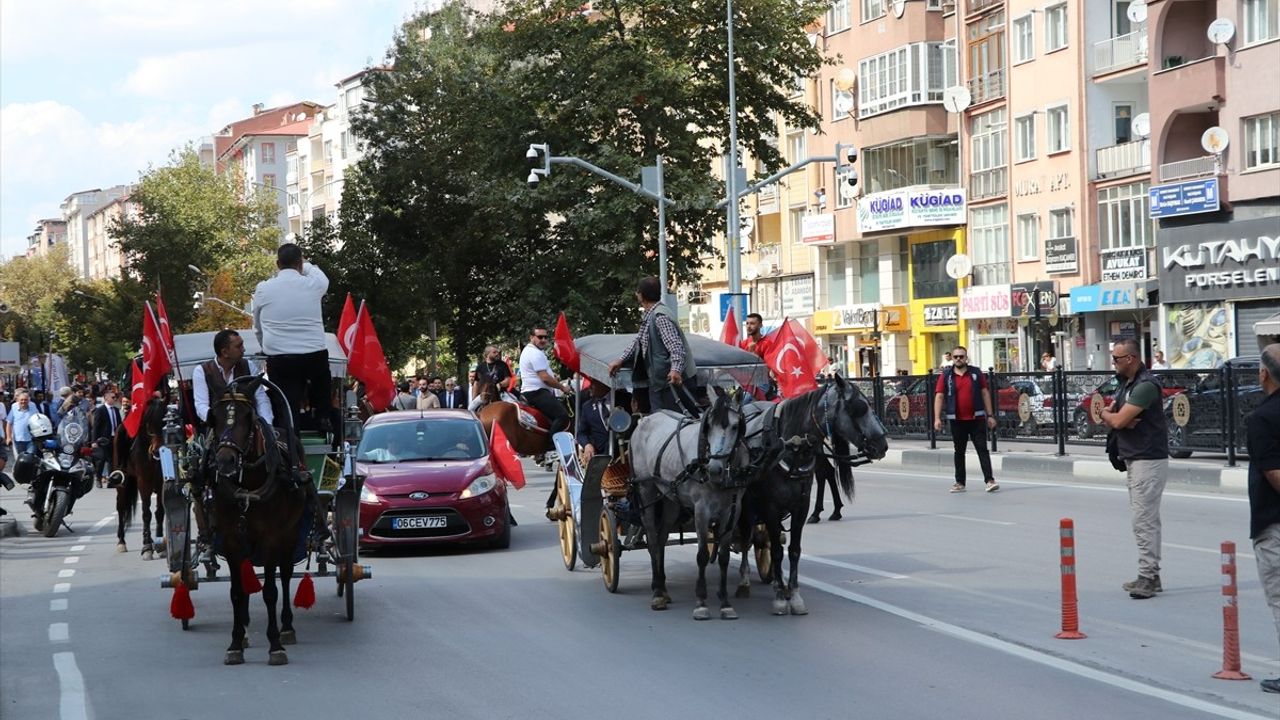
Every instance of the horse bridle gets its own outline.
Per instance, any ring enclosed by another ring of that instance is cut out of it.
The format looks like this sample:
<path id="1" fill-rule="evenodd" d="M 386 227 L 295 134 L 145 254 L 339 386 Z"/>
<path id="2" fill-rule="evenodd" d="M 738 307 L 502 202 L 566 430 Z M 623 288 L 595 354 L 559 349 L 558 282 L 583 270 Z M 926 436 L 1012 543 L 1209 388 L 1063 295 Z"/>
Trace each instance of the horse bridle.
<path id="1" fill-rule="evenodd" d="M 854 452 L 846 454 L 837 452 L 831 444 L 831 440 L 836 434 L 833 430 L 832 418 L 849 402 L 839 391 L 838 385 L 831 385 L 826 392 L 835 392 L 837 400 L 833 407 L 828 408 L 827 396 L 825 391 L 819 405 L 824 411 L 824 416 L 820 424 L 815 416 L 813 417 L 815 425 L 820 428 L 821 436 L 818 453 L 824 457 L 843 467 L 850 468 L 872 463 L 870 456 L 852 439 L 844 438 L 850 445 L 855 448 Z M 866 412 L 871 412 L 869 403 Z"/>
<path id="2" fill-rule="evenodd" d="M 232 439 L 232 433 L 236 426 L 235 419 L 235 411 L 237 406 L 243 405 L 247 407 L 251 421 L 248 443 L 262 445 L 263 439 L 258 425 L 255 404 L 253 398 L 233 390 L 229 390 L 219 399 L 219 403 L 224 405 L 226 413 L 226 423 L 218 437 L 218 441 L 214 449 L 215 453 L 225 450 L 232 450 L 236 455 L 236 470 L 237 486 L 242 485 L 243 474 L 246 467 L 257 467 L 266 461 L 268 454 L 264 451 L 257 459 L 246 464 L 244 460 L 248 451 L 248 447 L 242 447 Z M 219 478 L 232 476 L 218 472 Z"/>
<path id="3" fill-rule="evenodd" d="M 698 459 L 696 462 L 705 470 L 707 464 L 712 460 L 728 461 L 746 438 L 746 420 L 745 415 L 739 407 L 739 417 L 736 430 L 736 437 L 724 452 L 711 452 L 710 442 L 707 437 L 710 425 L 710 418 L 714 413 L 709 410 L 703 416 L 699 433 Z M 730 401 L 726 398 L 725 403 Z M 730 411 L 726 407 L 726 412 Z"/>

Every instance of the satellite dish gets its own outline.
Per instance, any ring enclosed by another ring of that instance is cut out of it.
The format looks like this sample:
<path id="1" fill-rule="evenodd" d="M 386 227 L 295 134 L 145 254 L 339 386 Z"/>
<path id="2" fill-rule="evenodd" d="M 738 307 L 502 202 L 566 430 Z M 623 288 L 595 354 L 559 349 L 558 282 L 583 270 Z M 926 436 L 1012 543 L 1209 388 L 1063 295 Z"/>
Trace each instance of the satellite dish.
<path id="1" fill-rule="evenodd" d="M 1136 0 L 1130 3 L 1126 12 L 1127 17 L 1131 22 L 1136 24 L 1145 22 L 1148 14 L 1146 3 L 1142 0 Z"/>
<path id="2" fill-rule="evenodd" d="M 1220 154 L 1226 150 L 1229 144 L 1229 137 L 1227 131 L 1218 126 L 1213 126 L 1204 131 L 1201 137 L 1201 146 L 1206 152 L 1214 154 Z"/>
<path id="3" fill-rule="evenodd" d="M 851 90 L 855 85 L 857 77 L 857 73 L 853 68 L 847 67 L 843 67 L 837 72 L 834 80 L 834 84 L 837 90 L 844 92 Z"/>
<path id="4" fill-rule="evenodd" d="M 1209 40 L 1215 44 L 1222 45 L 1229 43 L 1234 36 L 1235 32 L 1235 25 L 1230 19 L 1224 18 L 1217 18 L 1209 24 L 1206 34 Z"/>
<path id="5" fill-rule="evenodd" d="M 834 106 L 837 111 L 842 114 L 848 114 L 853 110 L 854 104 L 854 99 L 851 93 L 842 91 L 837 93 L 834 102 Z"/>
<path id="6" fill-rule="evenodd" d="M 972 271 L 973 267 L 972 261 L 968 255 L 964 254 L 957 254 L 950 257 L 947 261 L 945 266 L 948 277 L 958 280 L 969 275 Z"/>
<path id="7" fill-rule="evenodd" d="M 972 98 L 970 92 L 964 86 L 956 85 L 946 89 L 943 94 L 943 103 L 944 107 L 948 112 L 955 113 L 963 112 L 972 103 Z"/>
<path id="8" fill-rule="evenodd" d="M 1150 134 L 1150 118 L 1149 113 L 1144 112 L 1135 116 L 1131 122 L 1131 130 L 1134 136 L 1141 138 L 1147 138 Z"/>
<path id="9" fill-rule="evenodd" d="M 893 0 L 892 5 L 893 14 L 896 18 L 900 19 L 904 16 L 906 8 L 906 0 Z"/>

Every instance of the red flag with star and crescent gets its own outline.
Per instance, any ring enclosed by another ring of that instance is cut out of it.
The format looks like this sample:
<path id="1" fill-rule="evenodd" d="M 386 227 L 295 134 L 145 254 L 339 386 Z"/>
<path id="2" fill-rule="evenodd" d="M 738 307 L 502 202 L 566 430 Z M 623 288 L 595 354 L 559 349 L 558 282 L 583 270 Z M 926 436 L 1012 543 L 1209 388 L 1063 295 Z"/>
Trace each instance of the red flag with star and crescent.
<path id="1" fill-rule="evenodd" d="M 565 314 L 562 310 L 559 315 L 554 333 L 554 342 L 556 356 L 560 363 L 573 372 L 580 372 L 580 356 L 575 346 Z"/>
<path id="2" fill-rule="evenodd" d="M 396 388 L 380 342 L 366 306 L 362 303 L 355 324 L 355 331 L 352 343 L 352 349 L 348 357 L 348 371 L 350 375 L 364 384 L 368 401 L 375 412 L 381 412 L 389 407 L 396 395 Z"/>
<path id="3" fill-rule="evenodd" d="M 815 339 L 796 320 L 787 319 L 775 332 L 770 334 L 764 361 L 776 377 L 782 397 L 791 397 L 817 389 L 816 376 L 827 363 L 827 358 Z"/>
<path id="4" fill-rule="evenodd" d="M 499 422 L 494 422 L 492 426 L 490 444 L 490 459 L 495 472 L 499 478 L 510 483 L 517 489 L 522 489 L 525 485 L 525 479 L 522 467 Z"/>
<path id="5" fill-rule="evenodd" d="M 177 367 L 176 347 L 172 330 L 162 298 L 161 294 L 157 291 L 156 298 L 156 310 L 161 338 L 166 356 L 171 366 Z"/>
<path id="6" fill-rule="evenodd" d="M 130 392 L 131 404 L 130 412 L 122 422 L 130 438 L 137 436 L 143 413 L 148 401 L 148 392 L 142 371 L 137 362 L 131 362 L 131 388 Z"/>
<path id="7" fill-rule="evenodd" d="M 357 313 L 354 306 L 351 294 L 347 293 L 346 298 L 339 321 L 336 338 L 339 346 L 347 357 L 351 355 L 356 329 L 356 323 Z"/>
<path id="8" fill-rule="evenodd" d="M 149 302 L 145 303 L 143 323 L 142 351 L 143 367 L 143 378 L 148 392 L 159 387 L 163 379 L 172 369 L 170 357 L 166 349 L 161 327 Z"/>
<path id="9" fill-rule="evenodd" d="M 734 307 L 730 304 L 723 326 L 721 339 L 724 343 L 735 347 L 739 347 L 739 330 Z"/>

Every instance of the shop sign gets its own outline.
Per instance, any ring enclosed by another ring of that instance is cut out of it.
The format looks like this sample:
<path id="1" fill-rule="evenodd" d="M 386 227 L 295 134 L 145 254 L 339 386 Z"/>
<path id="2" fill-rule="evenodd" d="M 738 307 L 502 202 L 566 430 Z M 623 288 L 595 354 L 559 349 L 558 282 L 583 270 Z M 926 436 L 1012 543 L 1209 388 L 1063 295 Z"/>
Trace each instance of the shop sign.
<path id="1" fill-rule="evenodd" d="M 1114 250 L 1100 251 L 1102 265 L 1101 280 L 1105 282 L 1110 282 L 1126 280 L 1141 280 L 1147 278 L 1147 250 L 1142 247 Z"/>
<path id="2" fill-rule="evenodd" d="M 1170 184 L 1153 186 L 1149 191 L 1149 215 L 1152 219 L 1218 211 L 1220 201 L 1218 179 L 1215 177 Z"/>
<path id="3" fill-rule="evenodd" d="M 1137 309 L 1146 305 L 1145 289 L 1138 283 L 1131 282 L 1104 283 L 1073 288 L 1070 294 L 1071 305 L 1074 312 L 1090 312 Z"/>
<path id="4" fill-rule="evenodd" d="M 931 327 L 942 326 L 949 326 L 957 324 L 958 320 L 958 305 L 954 303 L 945 304 L 925 305 L 923 309 L 924 320 L 924 324 Z"/>
<path id="5" fill-rule="evenodd" d="M 877 323 L 879 308 L 875 303 L 840 307 L 835 310 L 835 326 L 839 329 L 874 329 Z"/>
<path id="6" fill-rule="evenodd" d="M 801 242 L 806 245 L 829 244 L 835 242 L 835 217 L 833 213 L 805 215 L 801 220 Z"/>
<path id="7" fill-rule="evenodd" d="M 1189 302 L 1274 296 L 1280 293 L 1280 218 L 1272 217 L 1253 220 L 1165 229 L 1157 232 L 1157 258 L 1162 302 Z"/>
<path id="8" fill-rule="evenodd" d="M 858 201 L 858 229 L 863 233 L 917 226 L 939 226 L 962 225 L 966 222 L 966 197 L 964 188 L 955 187 L 942 189 L 922 188 L 908 188 L 866 195 Z"/>
<path id="9" fill-rule="evenodd" d="M 1018 317 L 1023 315 L 1034 316 L 1036 311 L 1033 305 L 1035 290 L 1039 289 L 1039 305 L 1042 316 L 1046 316 L 1059 309 L 1059 296 L 1053 282 L 1044 283 L 1019 283 L 1011 286 L 1011 317 Z"/>
<path id="10" fill-rule="evenodd" d="M 1050 239 L 1045 241 L 1045 269 L 1047 273 L 1078 273 L 1078 262 L 1077 241 L 1075 237 Z"/>
<path id="11" fill-rule="evenodd" d="M 881 317 L 882 329 L 886 332 L 904 332 L 909 330 L 910 324 L 908 307 L 904 305 L 884 306 L 881 311 Z"/>
<path id="12" fill-rule="evenodd" d="M 795 317 L 811 315 L 814 311 L 814 276 L 810 274 L 782 278 L 780 282 L 782 316 L 787 317 Z"/>
<path id="13" fill-rule="evenodd" d="M 990 318 L 1010 318 L 1010 303 L 1011 285 L 989 285 L 968 287 L 963 291 L 960 301 L 960 317 L 967 319 Z"/>

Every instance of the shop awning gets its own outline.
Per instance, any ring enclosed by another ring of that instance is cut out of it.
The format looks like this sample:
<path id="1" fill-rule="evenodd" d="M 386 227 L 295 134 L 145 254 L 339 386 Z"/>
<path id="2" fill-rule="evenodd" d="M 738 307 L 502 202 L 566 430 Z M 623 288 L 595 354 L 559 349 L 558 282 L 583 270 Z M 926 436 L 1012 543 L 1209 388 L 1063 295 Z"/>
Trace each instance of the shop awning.
<path id="1" fill-rule="evenodd" d="M 1255 331 L 1258 336 L 1280 336 L 1280 312 L 1270 317 L 1254 324 Z"/>

